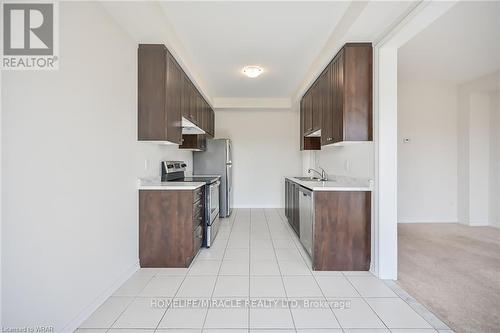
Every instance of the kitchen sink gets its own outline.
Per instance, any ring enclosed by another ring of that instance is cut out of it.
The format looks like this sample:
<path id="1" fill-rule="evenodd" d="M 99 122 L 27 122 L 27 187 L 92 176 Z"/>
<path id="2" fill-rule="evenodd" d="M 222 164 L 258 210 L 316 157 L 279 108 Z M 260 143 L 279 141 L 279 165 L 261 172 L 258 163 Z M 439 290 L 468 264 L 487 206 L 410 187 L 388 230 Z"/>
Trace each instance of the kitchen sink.
<path id="1" fill-rule="evenodd" d="M 321 179 L 316 177 L 293 177 L 295 178 L 302 181 L 321 181 Z"/>

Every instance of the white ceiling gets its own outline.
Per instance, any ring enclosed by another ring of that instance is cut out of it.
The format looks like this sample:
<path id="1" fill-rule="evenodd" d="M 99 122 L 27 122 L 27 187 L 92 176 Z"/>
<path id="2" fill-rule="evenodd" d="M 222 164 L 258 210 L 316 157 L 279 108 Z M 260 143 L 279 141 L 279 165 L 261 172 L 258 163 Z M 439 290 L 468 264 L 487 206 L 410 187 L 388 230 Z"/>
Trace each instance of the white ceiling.
<path id="1" fill-rule="evenodd" d="M 179 38 L 190 55 L 210 89 L 214 97 L 272 98 L 290 97 L 306 73 L 309 67 L 322 48 L 348 6 L 349 2 L 164 2 L 162 5 Z M 248 79 L 240 73 L 244 65 L 260 65 L 266 70 L 258 79 Z"/>
<path id="2" fill-rule="evenodd" d="M 408 42 L 398 52 L 398 76 L 400 80 L 438 80 L 453 83 L 463 83 L 493 72 L 500 69 L 500 2 L 460 2 Z"/>
<path id="3" fill-rule="evenodd" d="M 213 105 L 257 107 L 269 107 L 282 108 L 301 95 L 345 42 L 357 42 L 362 41 L 375 42 L 382 36 L 411 9 L 415 1 L 263 1 L 140 1 L 106 1 L 100 3 L 116 22 L 138 43 L 165 43 L 200 90 Z M 240 73 L 244 65 L 260 65 L 266 70 L 258 79 L 248 79 Z"/>

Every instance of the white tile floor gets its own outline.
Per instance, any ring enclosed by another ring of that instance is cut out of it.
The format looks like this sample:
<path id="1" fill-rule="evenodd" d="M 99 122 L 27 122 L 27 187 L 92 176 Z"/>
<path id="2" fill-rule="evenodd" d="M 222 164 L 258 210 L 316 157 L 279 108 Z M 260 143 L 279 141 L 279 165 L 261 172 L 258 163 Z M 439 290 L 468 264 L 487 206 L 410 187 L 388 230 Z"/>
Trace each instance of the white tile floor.
<path id="1" fill-rule="evenodd" d="M 234 211 L 231 217 L 223 220 L 219 234 L 212 248 L 201 250 L 189 269 L 141 269 L 110 297 L 77 331 L 81 333 L 151 333 L 155 332 L 176 333 L 289 332 L 311 333 L 334 332 L 354 333 L 373 332 L 414 333 L 438 332 L 383 281 L 366 272 L 312 272 L 310 262 L 295 234 L 285 221 L 282 210 L 270 209 L 241 209 Z M 439 332 L 452 332 L 446 329 Z"/>

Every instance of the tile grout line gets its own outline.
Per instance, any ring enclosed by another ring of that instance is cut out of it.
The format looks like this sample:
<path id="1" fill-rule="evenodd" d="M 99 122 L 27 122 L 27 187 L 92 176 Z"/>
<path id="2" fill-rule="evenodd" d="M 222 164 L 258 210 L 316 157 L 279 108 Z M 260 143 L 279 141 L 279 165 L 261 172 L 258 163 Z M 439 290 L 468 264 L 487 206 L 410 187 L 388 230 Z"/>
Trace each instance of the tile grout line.
<path id="1" fill-rule="evenodd" d="M 384 326 L 392 332 L 392 329 L 405 329 L 403 328 L 389 328 L 387 325 L 373 308 L 369 303 L 367 299 L 373 298 L 382 299 L 393 299 L 398 298 L 402 300 L 404 302 L 420 317 L 432 327 L 432 329 L 437 330 L 434 326 L 430 323 L 421 315 L 407 302 L 399 295 L 390 288 L 394 293 L 397 297 L 370 297 L 362 296 L 360 291 L 355 286 L 351 281 L 348 276 L 343 273 L 342 273 L 346 279 L 356 291 L 360 294 L 362 299 L 370 308 L 380 320 L 384 325 Z M 385 286 L 386 284 L 382 281 L 384 280 L 379 279 Z M 427 329 L 425 328 L 415 328 L 418 329 Z"/>
<path id="2" fill-rule="evenodd" d="M 393 291 L 397 296 L 399 298 L 404 302 L 419 316 L 431 326 L 434 330 L 438 331 L 438 328 L 434 327 L 434 325 L 428 321 L 427 321 L 425 317 L 420 314 L 413 306 L 402 297 L 394 290 L 383 281 L 385 280 L 381 280 L 384 284 L 385 285 Z M 420 303 L 402 288 L 398 286 L 401 289 L 410 297 L 417 303 L 424 308 L 424 310 L 428 312 L 439 320 L 444 324 L 447 326 L 439 317 L 432 312 L 430 311 L 424 306 Z M 450 329 L 452 328 L 447 328 Z"/>
<path id="3" fill-rule="evenodd" d="M 320 286 L 317 280 L 315 275 L 312 270 L 309 266 L 308 262 L 305 260 L 301 252 L 298 248 L 298 244 L 294 241 L 295 248 L 299 251 L 299 253 L 306 264 L 306 266 L 310 272 L 312 277 L 324 298 L 327 301 L 328 307 L 333 315 L 339 326 L 342 331 L 345 332 L 345 331 L 332 308 L 329 302 L 327 297 L 324 293 L 323 289 Z M 282 222 L 285 223 L 287 222 L 282 220 L 284 219 L 282 218 L 281 218 Z M 292 236 L 296 236 L 293 232 Z M 289 232 L 291 232 L 290 228 L 289 230 L 288 228 Z"/>
<path id="4" fill-rule="evenodd" d="M 332 308 L 327 296 L 324 293 L 317 280 L 317 276 L 315 275 L 311 269 L 310 268 L 313 277 L 318 287 L 321 291 L 326 300 L 329 307 L 334 316 L 342 331 L 345 332 L 345 331 Z M 358 293 L 361 296 L 357 297 L 351 297 L 354 298 L 361 298 L 370 308 L 380 320 L 384 326 L 388 329 L 389 329 L 385 323 L 371 307 L 358 290 L 354 286 L 348 278 L 344 273 L 340 271 L 341 276 L 345 278 L 353 287 Z M 297 249 L 298 251 L 298 246 L 296 242 L 294 242 Z M 299 250 L 300 255 L 303 257 L 303 253 Z M 282 222 L 286 223 L 286 220 Z M 290 228 L 288 232 L 291 232 Z M 297 236 L 294 234 L 293 232 L 293 236 Z M 306 266 L 309 268 L 309 265 Z"/>
<path id="5" fill-rule="evenodd" d="M 172 297 L 171 300 L 173 302 L 179 292 L 180 289 L 186 279 L 187 278 L 192 267 L 199 254 L 199 252 L 198 252 L 195 257 L 192 261 L 181 282 L 177 288 L 176 291 Z M 171 307 L 171 302 L 163 314 L 156 327 L 154 331 L 155 332 L 157 331 L 161 322 L 164 318 L 167 312 Z"/>
<path id="6" fill-rule="evenodd" d="M 379 315 L 366 300 L 365 297 L 362 296 L 361 293 L 344 273 L 342 271 L 342 274 L 344 277 L 353 288 L 357 291 L 360 296 L 361 294 L 361 299 L 367 304 L 372 311 L 386 328 L 390 331 L 391 331 L 389 327 L 387 325 L 382 319 Z"/>
<path id="7" fill-rule="evenodd" d="M 237 210 L 232 220 L 231 221 L 231 228 L 223 253 L 221 263 L 218 270 L 212 292 L 209 298 L 211 300 L 213 299 L 213 295 L 215 291 L 217 284 L 221 268 L 222 268 L 222 263 L 224 259 L 232 232 L 233 232 L 234 223 L 236 219 L 238 212 Z M 208 315 L 208 313 L 210 309 L 210 304 L 205 314 L 201 330 L 202 332 L 205 328 L 205 326 Z"/>
<path id="8" fill-rule="evenodd" d="M 175 299 L 182 285 L 188 276 L 193 266 L 196 259 L 198 258 L 200 252 L 199 250 L 195 257 L 192 261 L 189 268 L 188 269 L 176 291 L 172 298 L 172 302 Z M 169 304 L 162 317 L 158 323 L 154 331 L 155 332 L 157 331 L 159 326 L 161 322 L 162 321 L 171 305 L 172 304 Z M 204 320 L 201 330 L 203 330 L 203 328 L 206 318 L 208 312 L 208 308 L 207 310 L 207 314 L 206 312 Z M 225 250 L 223 255 L 224 257 L 225 252 Z M 232 229 L 232 224 L 231 226 L 231 231 Z M 221 265 L 220 267 L 219 265 L 219 271 L 220 269 Z M 214 285 L 215 290 L 215 286 L 216 282 Z M 227 243 L 226 246 L 227 248 Z"/>
<path id="9" fill-rule="evenodd" d="M 264 211 L 264 215 L 269 234 L 271 239 L 271 243 L 277 264 L 283 288 L 287 302 L 288 302 L 289 297 L 284 283 L 284 279 L 281 270 L 276 252 L 276 247 L 275 249 L 274 243 L 271 232 L 270 231 L 268 218 L 265 209 Z M 295 332 L 297 332 L 297 328 L 296 326 L 294 317 L 290 307 L 288 303 L 288 308 L 292 321 L 292 322 Z"/>
<path id="10" fill-rule="evenodd" d="M 133 296 L 131 296 L 132 298 L 131 302 L 126 306 L 124 310 L 120 312 L 120 313 L 110 326 L 107 329 L 106 327 L 106 332 L 113 328 L 113 326 L 121 317 L 131 305 L 135 300 L 139 298 L 138 294 L 140 294 L 146 287 L 156 275 L 156 273 L 152 275 L 151 275 L 146 284 L 138 291 L 137 295 Z M 139 269 L 136 273 L 140 271 L 140 267 Z M 113 297 L 113 296 L 114 295 L 110 296 Z"/>

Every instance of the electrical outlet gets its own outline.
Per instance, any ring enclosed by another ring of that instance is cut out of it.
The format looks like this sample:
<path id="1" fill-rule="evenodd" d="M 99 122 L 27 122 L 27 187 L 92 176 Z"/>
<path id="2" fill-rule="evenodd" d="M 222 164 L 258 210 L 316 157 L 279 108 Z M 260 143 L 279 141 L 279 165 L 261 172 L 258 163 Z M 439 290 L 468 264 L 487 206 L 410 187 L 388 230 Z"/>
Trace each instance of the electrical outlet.
<path id="1" fill-rule="evenodd" d="M 349 160 L 345 160 L 345 164 L 344 167 L 346 172 L 349 172 L 351 169 L 351 161 Z"/>

